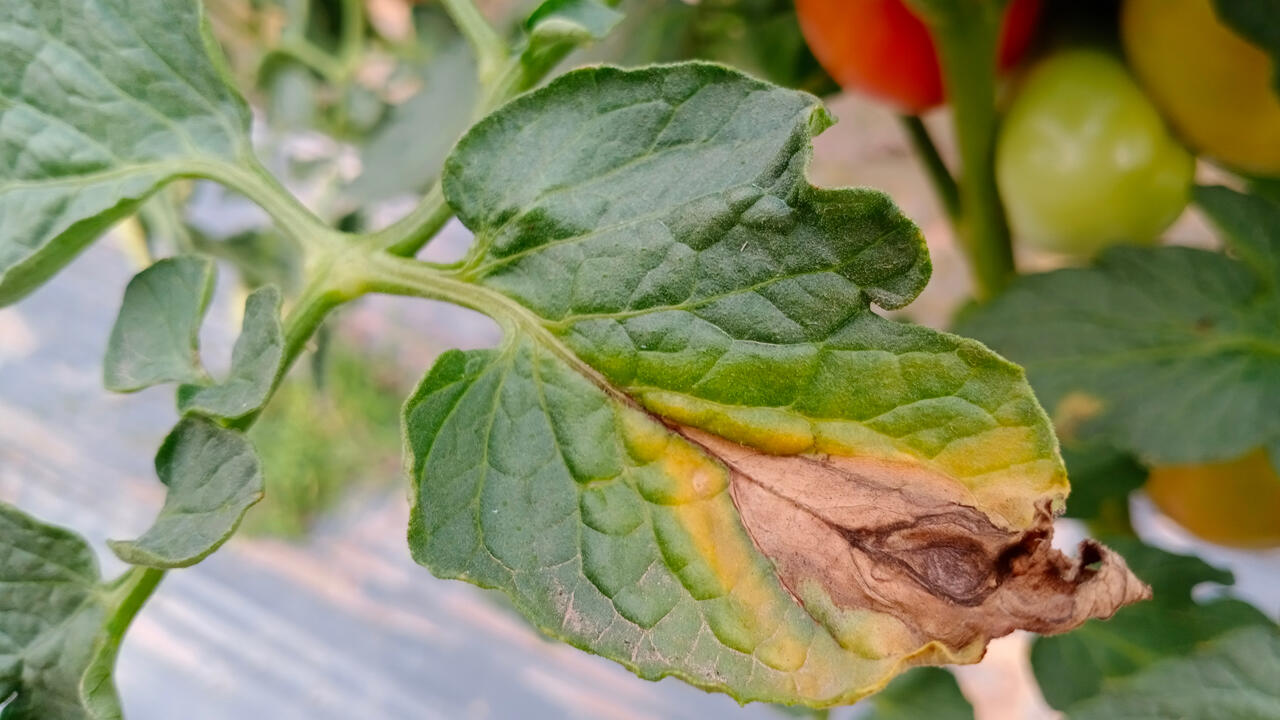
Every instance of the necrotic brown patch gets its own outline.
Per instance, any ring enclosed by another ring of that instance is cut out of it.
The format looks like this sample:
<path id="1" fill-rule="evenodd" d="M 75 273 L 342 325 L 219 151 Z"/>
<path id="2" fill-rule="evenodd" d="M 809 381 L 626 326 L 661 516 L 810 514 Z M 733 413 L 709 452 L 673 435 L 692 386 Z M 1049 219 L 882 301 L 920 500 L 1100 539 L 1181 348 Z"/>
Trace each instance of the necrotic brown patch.
<path id="1" fill-rule="evenodd" d="M 1016 530 L 1000 527 L 973 505 L 971 496 L 960 483 L 917 466 L 846 457 L 769 455 L 698 430 L 679 428 L 680 432 L 726 463 L 731 471 L 731 492 L 744 524 L 758 549 L 771 560 L 780 580 L 803 606 L 804 589 L 817 585 L 837 611 L 875 611 L 896 617 L 910 630 L 917 647 L 936 639 L 955 649 L 1025 628 L 1044 634 L 1068 631 L 1092 617 L 1108 617 L 1122 606 L 1150 596 L 1150 591 L 1126 568 L 1123 559 L 1096 543 L 1086 542 L 1075 562 L 1051 547 L 1052 522 L 1047 499 L 1038 509 L 1032 527 Z M 828 613 L 809 610 L 840 642 L 849 629 L 837 626 Z"/>

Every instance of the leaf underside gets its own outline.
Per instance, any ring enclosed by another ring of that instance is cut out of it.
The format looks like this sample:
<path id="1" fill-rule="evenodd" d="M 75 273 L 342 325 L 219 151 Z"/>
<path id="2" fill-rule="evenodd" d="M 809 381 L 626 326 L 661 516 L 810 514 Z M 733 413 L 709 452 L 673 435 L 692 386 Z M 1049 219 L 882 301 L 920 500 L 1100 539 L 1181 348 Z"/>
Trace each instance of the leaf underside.
<path id="1" fill-rule="evenodd" d="M 0 502 L 0 698 L 9 699 L 0 715 L 5 720 L 116 720 L 122 716 L 110 673 L 121 636 L 106 629 L 108 609 L 93 552 L 79 535 L 41 523 L 9 505 Z"/>
<path id="2" fill-rule="evenodd" d="M 135 541 L 108 541 L 113 552 L 123 560 L 132 564 L 161 568 L 187 567 L 198 562 L 216 550 L 232 535 L 247 509 L 263 497 L 263 480 L 258 459 L 249 441 L 241 434 L 200 417 L 189 417 L 180 421 L 161 446 L 156 458 L 156 473 L 168 488 L 164 505 L 152 526 Z"/>
<path id="3" fill-rule="evenodd" d="M 282 299 L 280 291 L 275 286 L 264 286 L 251 293 L 246 300 L 242 330 L 233 348 L 230 373 L 225 380 L 211 384 L 185 384 L 178 389 L 179 410 L 184 413 L 196 413 L 216 418 L 234 420 L 261 409 L 270 397 L 271 391 L 283 360 L 283 331 L 280 320 Z"/>
<path id="4" fill-rule="evenodd" d="M 128 284 L 114 327 L 111 333 L 104 361 L 104 385 L 109 391 L 131 392 L 166 382 L 204 382 L 207 378 L 198 354 L 199 330 L 214 289 L 215 269 L 211 259 L 195 256 L 182 256 L 160 260 L 138 274 Z"/>
<path id="5" fill-rule="evenodd" d="M 207 165 L 225 163 L 247 154 L 248 107 L 225 82 L 210 54 L 199 2 L 164 0 L 8 0 L 0 6 L 0 220 L 0 306 L 15 302 L 54 274 L 111 225 L 135 211 L 150 194 L 174 177 L 198 173 Z"/>
<path id="6" fill-rule="evenodd" d="M 630 71 L 596 67 L 567 74 L 476 124 L 445 163 L 444 194 L 477 241 L 457 275 L 507 299 L 509 335 L 501 349 L 443 355 L 404 408 L 414 494 L 409 543 L 416 559 L 437 574 L 503 590 L 544 632 L 622 663 L 647 679 L 672 675 L 741 699 L 830 706 L 861 698 L 913 663 L 976 662 L 989 639 L 1020 627 L 1059 632 L 1145 595 L 1118 557 L 1092 543 L 1078 563 L 1050 549 L 1051 520 L 1068 490 L 1051 429 L 1018 369 L 972 341 L 882 319 L 869 306 L 900 307 L 918 295 L 930 273 L 921 234 L 883 194 L 865 189 L 816 189 L 805 180 L 811 137 L 831 122 L 814 97 L 758 82 L 717 65 L 687 64 Z"/>

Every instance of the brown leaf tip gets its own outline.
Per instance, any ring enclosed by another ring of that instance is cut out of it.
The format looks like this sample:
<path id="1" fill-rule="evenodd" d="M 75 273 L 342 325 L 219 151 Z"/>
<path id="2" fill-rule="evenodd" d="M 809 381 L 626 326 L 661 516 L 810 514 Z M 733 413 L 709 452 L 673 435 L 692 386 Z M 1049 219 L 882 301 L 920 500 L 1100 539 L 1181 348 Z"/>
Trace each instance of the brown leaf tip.
<path id="1" fill-rule="evenodd" d="M 1039 503 L 1033 524 L 1025 530 L 1006 530 L 973 505 L 972 495 L 957 481 L 920 466 L 865 458 L 769 455 L 698 430 L 679 427 L 680 432 L 726 463 L 731 472 L 731 495 L 755 546 L 770 559 L 780 580 L 796 600 L 847 649 L 873 656 L 913 652 L 935 640 L 958 652 L 1022 628 L 1046 635 L 1068 631 L 1093 618 L 1107 618 L 1124 606 L 1151 597 L 1150 589 L 1131 573 L 1121 556 L 1092 540 L 1083 541 L 1075 560 L 1052 548 L 1052 517 L 1049 498 Z"/>

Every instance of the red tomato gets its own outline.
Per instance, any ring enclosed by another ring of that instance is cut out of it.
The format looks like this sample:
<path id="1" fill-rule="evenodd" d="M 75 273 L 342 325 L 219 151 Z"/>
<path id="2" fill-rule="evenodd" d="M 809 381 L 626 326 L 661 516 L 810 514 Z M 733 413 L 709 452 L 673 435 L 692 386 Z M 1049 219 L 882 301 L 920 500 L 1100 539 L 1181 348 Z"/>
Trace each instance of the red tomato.
<path id="1" fill-rule="evenodd" d="M 901 0 L 796 0 L 799 22 L 805 37 L 815 56 L 831 76 L 844 88 L 863 92 L 894 104 L 902 110 L 917 114 L 943 102 L 944 90 L 936 51 L 926 26 Z M 1013 0 L 1006 9 L 998 58 L 1000 70 L 1007 69 L 1019 60 L 1029 45 L 1041 6 L 1041 0 Z"/>

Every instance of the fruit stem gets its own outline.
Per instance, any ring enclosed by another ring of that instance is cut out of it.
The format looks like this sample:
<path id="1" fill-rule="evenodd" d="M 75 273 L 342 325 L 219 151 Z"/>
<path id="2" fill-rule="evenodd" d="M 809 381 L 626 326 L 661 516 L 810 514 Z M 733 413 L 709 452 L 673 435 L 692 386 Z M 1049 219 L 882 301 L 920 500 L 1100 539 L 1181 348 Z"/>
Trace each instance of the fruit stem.
<path id="1" fill-rule="evenodd" d="M 921 118 L 916 115 L 901 115 L 900 120 L 911 144 L 922 164 L 927 176 L 931 183 L 950 220 L 956 224 L 960 215 L 960 202 L 959 189 L 955 179 L 947 167 Z"/>
<path id="2" fill-rule="evenodd" d="M 968 258 L 978 301 L 989 299 L 1006 287 L 1016 273 L 1009 230 L 996 186 L 994 152 L 999 119 L 996 108 L 996 72 L 998 41 L 1005 2 L 981 3 L 981 9 L 975 9 L 972 3 L 963 3 L 963 9 L 940 3 L 927 3 L 930 7 L 922 14 L 932 33 L 938 50 L 944 83 L 952 110 L 961 167 L 959 186 L 959 214 L 954 226 L 962 248 Z"/>

